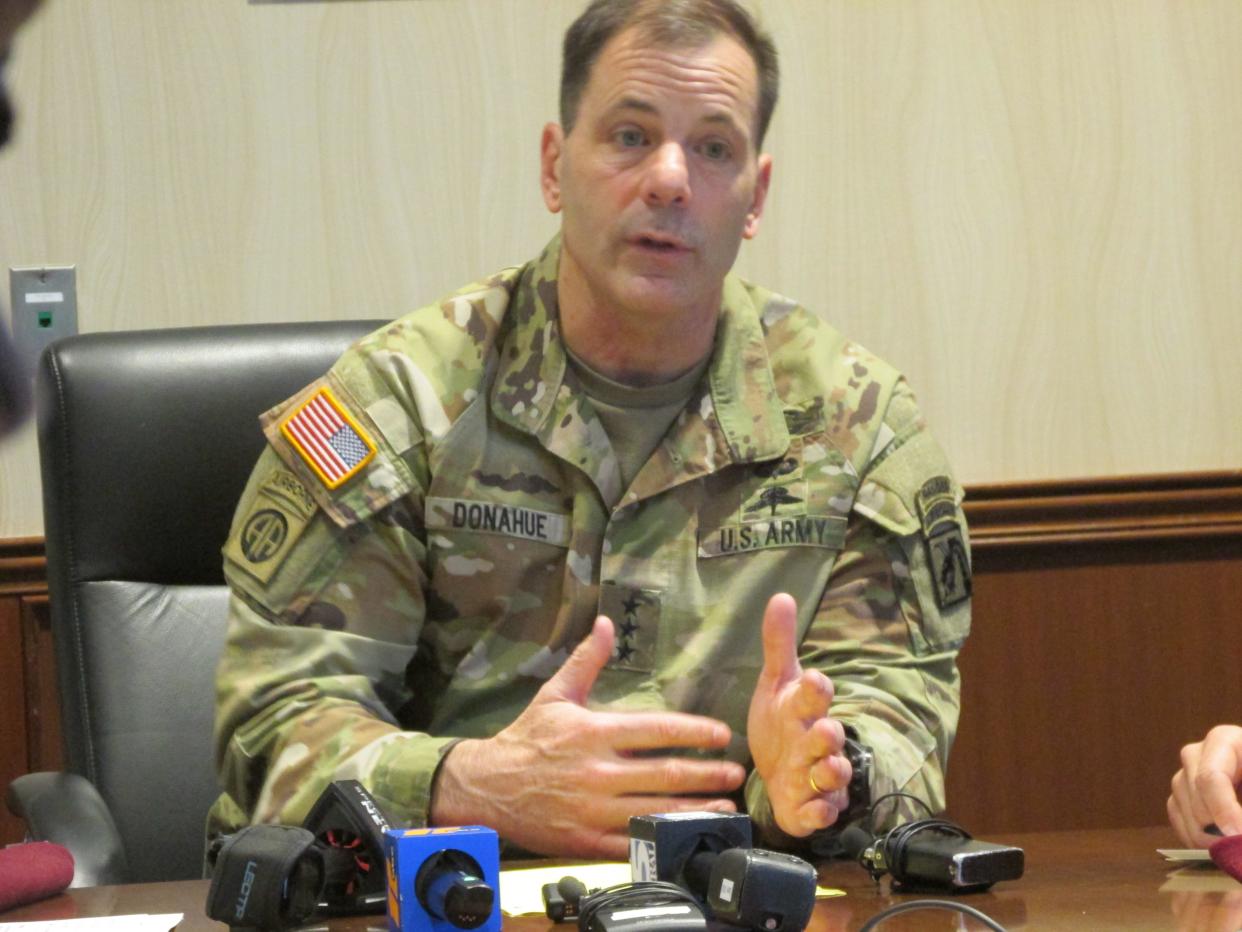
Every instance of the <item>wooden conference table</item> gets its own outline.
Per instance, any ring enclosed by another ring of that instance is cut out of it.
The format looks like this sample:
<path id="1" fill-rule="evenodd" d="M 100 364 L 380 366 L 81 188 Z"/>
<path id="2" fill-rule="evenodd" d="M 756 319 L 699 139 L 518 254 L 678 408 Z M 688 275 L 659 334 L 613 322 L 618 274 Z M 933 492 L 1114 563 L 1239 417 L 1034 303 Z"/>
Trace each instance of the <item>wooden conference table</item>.
<path id="1" fill-rule="evenodd" d="M 961 897 L 959 901 L 981 910 L 1008 929 L 1059 930 L 1192 930 L 1196 932 L 1234 932 L 1242 928 L 1242 885 L 1216 869 L 1178 867 L 1162 860 L 1155 848 L 1177 846 L 1170 828 L 1154 828 L 1021 834 L 989 840 L 1019 845 L 1026 851 L 1026 874 L 1021 880 L 998 884 L 989 892 Z M 185 913 L 178 932 L 225 929 L 224 925 L 206 919 L 203 912 L 207 881 L 181 882 L 78 889 L 39 903 L 0 914 L 0 932 L 7 922 L 144 913 Z M 821 883 L 846 890 L 848 896 L 819 901 L 809 929 L 813 932 L 848 932 L 890 905 L 917 897 L 890 894 L 886 880 L 878 891 L 864 871 L 853 863 L 831 863 L 821 867 Z M 921 911 L 894 917 L 881 924 L 880 931 L 983 929 L 983 924 L 955 912 Z M 555 926 L 543 917 L 505 919 L 505 932 L 569 932 L 574 926 Z M 387 930 L 383 915 L 342 919 L 316 924 L 334 930 Z"/>

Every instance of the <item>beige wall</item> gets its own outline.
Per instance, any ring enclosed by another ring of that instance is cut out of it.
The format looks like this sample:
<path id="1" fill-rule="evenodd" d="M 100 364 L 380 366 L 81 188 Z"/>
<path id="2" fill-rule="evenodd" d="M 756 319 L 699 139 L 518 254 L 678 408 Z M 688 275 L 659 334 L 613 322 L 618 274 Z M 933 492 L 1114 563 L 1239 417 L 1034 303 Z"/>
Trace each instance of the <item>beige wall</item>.
<path id="1" fill-rule="evenodd" d="M 740 260 L 744 273 L 800 299 L 907 372 L 964 481 L 1234 468 L 1242 464 L 1242 366 L 1242 104 L 1242 2 L 1227 0 L 765 0 L 756 3 L 784 53 L 785 91 L 769 140 L 777 168 L 765 228 Z M 16 147 L 0 157 L 0 266 L 76 262 L 82 330 L 311 318 L 394 316 L 476 276 L 531 256 L 556 227 L 541 205 L 536 182 L 538 128 L 554 116 L 560 35 L 581 0 L 374 0 L 248 4 L 240 0 L 49 0 L 41 16 L 18 40 L 11 81 L 25 118 Z M 0 451 L 0 538 L 41 532 L 34 447 L 29 431 Z"/>

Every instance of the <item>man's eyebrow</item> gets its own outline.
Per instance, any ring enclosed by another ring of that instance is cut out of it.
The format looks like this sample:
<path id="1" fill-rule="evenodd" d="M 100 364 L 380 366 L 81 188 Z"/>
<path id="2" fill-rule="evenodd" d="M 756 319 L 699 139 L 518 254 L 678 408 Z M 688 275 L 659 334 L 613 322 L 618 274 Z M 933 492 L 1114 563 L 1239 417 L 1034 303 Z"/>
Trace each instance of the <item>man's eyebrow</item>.
<path id="1" fill-rule="evenodd" d="M 704 117 L 703 122 L 714 124 L 723 124 L 729 127 L 742 130 L 745 124 L 741 121 L 737 119 L 733 113 L 729 111 L 722 110 L 711 113 Z"/>
<path id="2" fill-rule="evenodd" d="M 657 107 L 642 98 L 628 96 L 620 99 L 610 106 L 604 112 L 604 119 L 610 119 L 621 113 L 628 111 L 637 111 L 645 114 L 658 115 L 659 111 Z M 745 124 L 730 111 L 721 109 L 712 111 L 702 118 L 702 122 L 715 125 L 722 125 L 740 132 L 745 132 Z"/>
<path id="3" fill-rule="evenodd" d="M 634 110 L 649 114 L 658 114 L 658 109 L 648 101 L 636 97 L 626 96 L 617 101 L 605 110 L 605 116 L 610 117 L 618 113 L 630 110 Z"/>

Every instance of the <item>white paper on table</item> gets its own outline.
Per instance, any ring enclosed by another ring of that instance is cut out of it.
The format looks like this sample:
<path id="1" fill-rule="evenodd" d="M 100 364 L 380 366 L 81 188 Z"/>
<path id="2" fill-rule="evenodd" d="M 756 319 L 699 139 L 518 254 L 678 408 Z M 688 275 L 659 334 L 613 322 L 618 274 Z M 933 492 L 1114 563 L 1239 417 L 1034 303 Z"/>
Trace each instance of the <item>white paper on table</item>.
<path id="1" fill-rule="evenodd" d="M 1188 862 L 1195 862 L 1212 861 L 1207 849 L 1200 848 L 1192 849 L 1181 849 L 1161 848 L 1156 851 L 1169 861 Z"/>
<path id="2" fill-rule="evenodd" d="M 176 927 L 183 918 L 183 914 L 140 914 L 136 915 L 41 921 L 28 921 L 0 924 L 1 932 L 168 932 Z"/>
<path id="3" fill-rule="evenodd" d="M 503 912 L 508 916 L 539 915 L 546 913 L 542 897 L 542 886 L 547 883 L 555 883 L 565 876 L 573 876 L 581 880 L 588 889 L 603 888 L 632 880 L 629 862 L 606 862 L 592 864 L 501 870 L 500 875 L 500 900 Z"/>

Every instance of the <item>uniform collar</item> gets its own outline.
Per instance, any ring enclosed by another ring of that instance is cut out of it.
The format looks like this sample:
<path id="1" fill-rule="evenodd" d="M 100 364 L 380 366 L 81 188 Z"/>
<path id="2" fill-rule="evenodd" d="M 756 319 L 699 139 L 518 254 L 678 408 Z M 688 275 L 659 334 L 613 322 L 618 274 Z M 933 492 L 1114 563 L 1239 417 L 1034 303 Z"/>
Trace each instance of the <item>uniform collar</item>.
<path id="1" fill-rule="evenodd" d="M 791 440 L 775 386 L 758 311 L 743 280 L 730 273 L 725 280 L 712 358 L 705 378 L 663 442 L 635 480 L 626 499 L 637 500 L 731 464 L 766 461 L 785 454 Z M 497 418 L 538 438 L 547 449 L 591 475 L 606 501 L 617 503 L 621 495 L 619 466 L 598 418 L 584 394 L 566 387 L 567 356 L 560 332 L 557 281 L 561 245 L 559 235 L 553 238 L 540 256 L 525 268 L 515 288 L 505 323 L 496 377 L 491 390 L 492 410 Z"/>
<path id="2" fill-rule="evenodd" d="M 781 456 L 789 448 L 790 438 L 769 360 L 766 342 L 758 311 L 744 282 L 732 273 L 726 277 L 723 290 L 722 308 L 709 375 L 712 401 L 719 428 L 727 439 L 734 462 L 758 462 Z"/>

